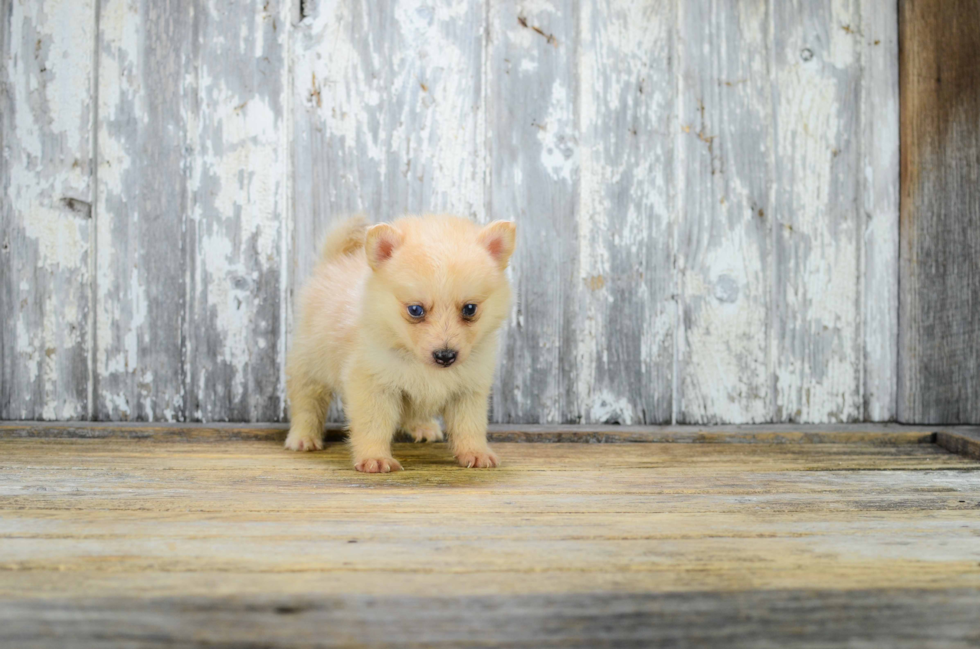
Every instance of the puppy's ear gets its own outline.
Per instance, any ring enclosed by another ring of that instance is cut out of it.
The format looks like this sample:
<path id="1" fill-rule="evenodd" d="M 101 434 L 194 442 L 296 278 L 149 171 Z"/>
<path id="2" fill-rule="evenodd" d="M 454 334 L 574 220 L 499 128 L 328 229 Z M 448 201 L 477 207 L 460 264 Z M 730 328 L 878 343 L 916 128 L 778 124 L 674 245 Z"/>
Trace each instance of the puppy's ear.
<path id="1" fill-rule="evenodd" d="M 381 223 L 368 228 L 365 240 L 365 246 L 368 263 L 373 270 L 377 270 L 381 265 L 391 257 L 403 241 L 403 233 L 391 224 Z"/>
<path id="2" fill-rule="evenodd" d="M 483 228 L 478 235 L 478 239 L 498 264 L 501 270 L 505 269 L 514 250 L 516 239 L 516 223 L 498 220 L 491 223 Z"/>

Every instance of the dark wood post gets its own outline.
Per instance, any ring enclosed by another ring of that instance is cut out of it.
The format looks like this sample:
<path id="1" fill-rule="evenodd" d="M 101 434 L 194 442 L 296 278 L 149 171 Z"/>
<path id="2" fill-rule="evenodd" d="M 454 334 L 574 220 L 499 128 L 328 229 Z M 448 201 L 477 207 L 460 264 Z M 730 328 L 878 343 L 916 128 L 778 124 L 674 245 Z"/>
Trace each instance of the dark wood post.
<path id="1" fill-rule="evenodd" d="M 898 413 L 900 421 L 920 423 L 980 423 L 980 3 L 976 0 L 900 0 L 901 183 L 899 371 Z"/>

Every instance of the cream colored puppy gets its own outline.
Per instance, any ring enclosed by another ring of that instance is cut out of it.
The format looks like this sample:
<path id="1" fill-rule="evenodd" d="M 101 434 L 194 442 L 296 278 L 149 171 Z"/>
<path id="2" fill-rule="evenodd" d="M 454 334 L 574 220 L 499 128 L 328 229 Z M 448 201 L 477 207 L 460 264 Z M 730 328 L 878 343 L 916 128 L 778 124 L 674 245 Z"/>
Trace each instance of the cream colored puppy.
<path id="1" fill-rule="evenodd" d="M 389 472 L 403 468 L 391 455 L 391 441 L 398 428 L 407 431 L 418 441 L 438 441 L 444 439 L 435 416 L 442 413 L 455 457 L 463 467 L 488 468 L 497 466 L 499 460 L 486 443 L 487 404 L 495 366 L 498 328 L 510 309 L 511 291 L 504 271 L 515 246 L 515 224 L 501 220 L 481 228 L 468 220 L 447 216 L 423 216 L 367 227 L 362 219 L 351 219 L 337 228 L 327 237 L 319 264 L 299 297 L 299 323 L 287 365 L 291 427 L 284 446 L 297 452 L 322 449 L 324 420 L 333 395 L 341 395 L 349 424 L 354 467 L 363 472 Z"/>

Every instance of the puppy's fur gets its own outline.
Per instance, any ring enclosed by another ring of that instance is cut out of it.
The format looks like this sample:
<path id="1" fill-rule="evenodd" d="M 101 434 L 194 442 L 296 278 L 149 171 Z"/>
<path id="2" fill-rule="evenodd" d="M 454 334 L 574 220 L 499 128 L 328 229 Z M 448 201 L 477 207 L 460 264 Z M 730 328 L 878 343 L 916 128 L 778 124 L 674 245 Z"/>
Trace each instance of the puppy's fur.
<path id="1" fill-rule="evenodd" d="M 321 450 L 323 425 L 332 396 L 341 395 L 350 428 L 350 442 L 357 471 L 386 472 L 402 469 L 391 453 L 391 441 L 398 428 L 407 431 L 418 441 L 438 441 L 444 438 L 434 415 L 443 414 L 455 457 L 463 467 L 491 468 L 499 461 L 486 442 L 487 404 L 495 363 L 498 328 L 510 309 L 511 291 L 505 272 L 515 244 L 515 225 L 501 220 L 482 228 L 467 220 L 448 216 L 423 216 L 367 227 L 362 219 L 353 219 L 337 227 L 326 239 L 320 263 L 299 298 L 299 323 L 288 361 L 288 389 L 292 424 L 284 446 L 299 451 Z"/>

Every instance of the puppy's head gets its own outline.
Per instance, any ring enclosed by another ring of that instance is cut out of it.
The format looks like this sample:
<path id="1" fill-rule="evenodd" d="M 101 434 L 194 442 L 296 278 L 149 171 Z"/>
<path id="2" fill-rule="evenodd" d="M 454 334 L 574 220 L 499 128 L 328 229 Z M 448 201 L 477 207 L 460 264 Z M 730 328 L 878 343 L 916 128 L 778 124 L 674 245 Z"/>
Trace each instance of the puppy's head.
<path id="1" fill-rule="evenodd" d="M 464 364 L 474 347 L 497 329 L 507 314 L 510 303 L 510 287 L 504 272 L 515 245 L 515 224 L 499 220 L 482 228 L 465 219 L 442 216 L 402 218 L 392 224 L 377 224 L 368 230 L 365 242 L 366 255 L 372 270 L 367 286 L 365 307 L 369 326 L 383 337 L 385 344 L 435 369 Z"/>

